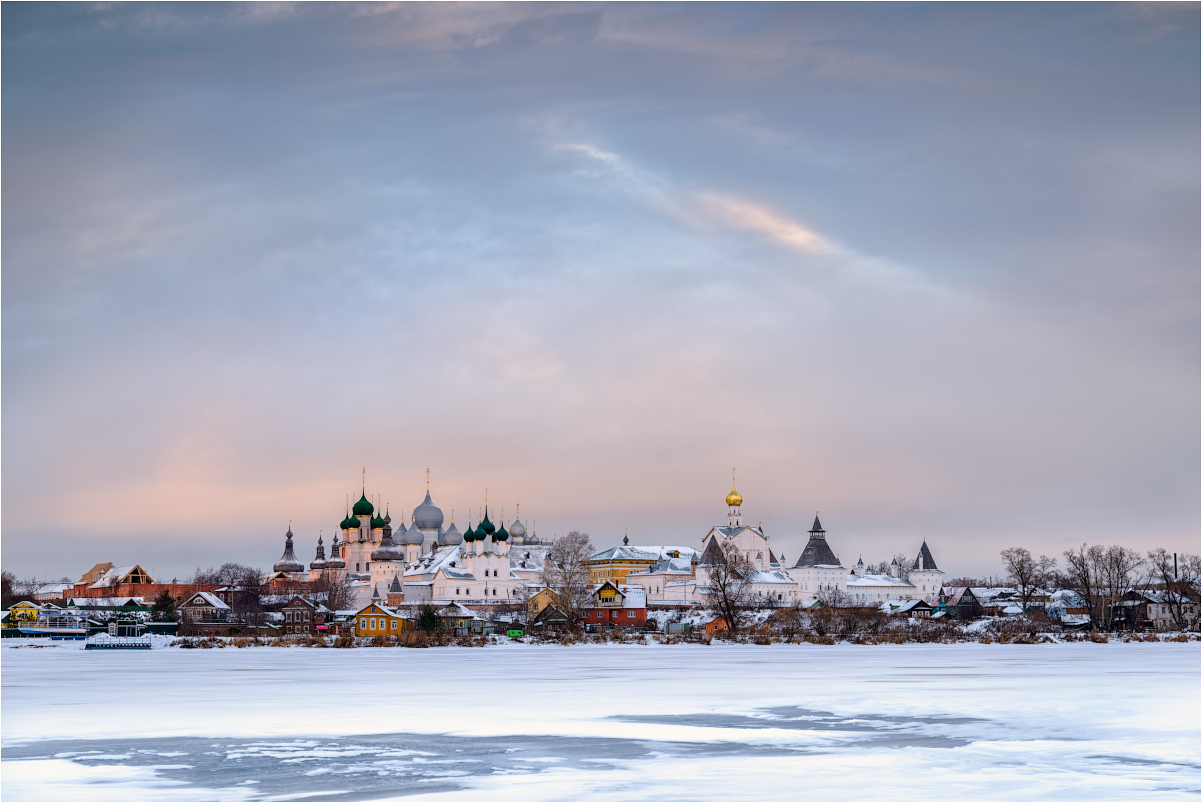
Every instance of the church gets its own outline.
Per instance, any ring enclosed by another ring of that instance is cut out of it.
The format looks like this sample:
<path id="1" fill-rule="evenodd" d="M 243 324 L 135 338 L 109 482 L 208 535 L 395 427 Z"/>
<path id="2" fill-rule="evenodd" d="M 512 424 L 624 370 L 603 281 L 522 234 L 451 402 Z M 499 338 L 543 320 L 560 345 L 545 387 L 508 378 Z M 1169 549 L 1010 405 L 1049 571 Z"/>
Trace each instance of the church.
<path id="1" fill-rule="evenodd" d="M 396 598 L 398 583 L 406 603 L 449 602 L 496 604 L 518 600 L 530 576 L 541 570 L 547 546 L 516 517 L 506 528 L 503 514 L 498 526 L 491 521 L 486 497 L 479 524 L 460 533 L 453 520 L 445 527 L 444 513 L 432 500 L 428 471 L 424 501 L 413 509 L 408 526 L 402 519 L 394 530 L 391 515 L 366 497 L 365 482 L 359 500 L 349 507 L 335 534 L 326 558 L 324 540 L 319 533 L 316 555 L 307 572 L 295 554 L 291 526 L 287 532 L 284 553 L 272 568 L 276 576 L 297 581 L 314 581 L 324 576 L 349 582 L 352 607 L 362 607 L 374 599 Z M 519 562 L 530 570 L 515 572 L 511 567 L 511 548 L 519 548 Z"/>

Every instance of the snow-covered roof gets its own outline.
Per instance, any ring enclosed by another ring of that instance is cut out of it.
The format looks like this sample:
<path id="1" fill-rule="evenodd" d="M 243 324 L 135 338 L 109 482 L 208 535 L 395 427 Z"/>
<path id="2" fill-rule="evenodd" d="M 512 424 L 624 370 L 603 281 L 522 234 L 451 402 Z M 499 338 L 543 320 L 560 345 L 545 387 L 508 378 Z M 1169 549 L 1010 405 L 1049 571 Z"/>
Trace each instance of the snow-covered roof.
<path id="1" fill-rule="evenodd" d="M 904 589 L 914 589 L 913 585 L 907 581 L 887 574 L 853 574 L 848 576 L 847 583 L 849 589 L 853 587 L 864 588 L 889 588 L 894 587 Z"/>
<path id="2" fill-rule="evenodd" d="M 644 575 L 691 575 L 693 571 L 691 558 L 683 557 L 679 558 L 661 558 L 654 564 L 638 572 L 634 572 L 626 576 Z"/>
<path id="3" fill-rule="evenodd" d="M 789 575 L 783 570 L 753 570 L 748 572 L 745 579 L 749 582 L 755 584 L 784 584 L 795 585 L 795 583 Z"/>
<path id="4" fill-rule="evenodd" d="M 1177 592 L 1165 590 L 1157 591 L 1140 591 L 1136 592 L 1148 602 L 1159 604 L 1166 604 L 1180 602 L 1189 603 L 1193 602 L 1190 598 Z"/>
<path id="5" fill-rule="evenodd" d="M 1003 595 L 1013 595 L 1017 593 L 1017 589 L 1006 587 L 972 587 L 972 593 L 980 602 L 984 603 Z"/>
<path id="6" fill-rule="evenodd" d="M 447 617 L 457 617 L 475 619 L 481 618 L 476 613 L 457 602 L 452 602 L 443 608 L 438 612 L 440 616 Z"/>
<path id="7" fill-rule="evenodd" d="M 880 610 L 888 614 L 905 613 L 917 607 L 931 608 L 931 606 L 923 600 L 919 599 L 911 599 L 909 600 L 887 600 L 880 604 Z"/>
<path id="8" fill-rule="evenodd" d="M 406 583 L 410 582 L 409 578 L 418 579 L 432 579 L 433 575 L 441 568 L 454 569 L 452 562 L 460 564 L 462 545 L 447 545 L 449 546 L 438 547 L 430 552 L 423 555 L 419 560 L 407 565 L 404 575 Z"/>
<path id="9" fill-rule="evenodd" d="M 688 561 L 694 558 L 700 558 L 700 551 L 692 547 L 669 545 L 636 545 L 634 548 L 641 551 L 654 553 L 662 560 L 672 559 L 671 556 L 673 552 L 679 552 L 679 557 L 675 559 Z"/>
<path id="10" fill-rule="evenodd" d="M 657 561 L 660 556 L 658 552 L 651 552 L 628 546 L 619 546 L 601 552 L 587 558 L 586 562 L 613 561 L 629 560 L 634 561 Z"/>
<path id="11" fill-rule="evenodd" d="M 761 528 L 744 525 L 734 527 L 724 526 L 715 526 L 711 530 L 727 538 L 731 538 L 744 531 L 750 531 L 760 536 L 764 535 Z"/>
<path id="12" fill-rule="evenodd" d="M 128 605 L 132 602 L 135 605 L 141 606 L 146 604 L 144 597 L 133 597 L 127 596 L 125 597 L 74 598 L 70 598 L 66 603 L 68 607 L 120 607 Z"/>
<path id="13" fill-rule="evenodd" d="M 88 588 L 104 588 L 118 583 L 129 574 L 140 567 L 136 565 L 132 565 L 123 567 L 110 568 L 93 583 Z"/>
<path id="14" fill-rule="evenodd" d="M 199 599 L 216 609 L 223 610 L 229 610 L 231 607 L 210 592 L 197 592 L 188 598 L 184 605 L 189 605 L 194 603 Z"/>

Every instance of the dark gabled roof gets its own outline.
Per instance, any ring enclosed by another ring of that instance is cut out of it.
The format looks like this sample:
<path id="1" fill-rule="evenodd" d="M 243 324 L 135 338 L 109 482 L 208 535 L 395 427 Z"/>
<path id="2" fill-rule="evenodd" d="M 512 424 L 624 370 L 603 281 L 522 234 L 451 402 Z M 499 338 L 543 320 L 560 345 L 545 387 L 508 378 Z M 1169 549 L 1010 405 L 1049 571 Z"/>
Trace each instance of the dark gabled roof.
<path id="1" fill-rule="evenodd" d="M 402 592 L 402 588 L 399 580 L 399 576 L 394 575 L 392 582 L 388 589 L 389 593 L 398 593 Z"/>
<path id="2" fill-rule="evenodd" d="M 717 538 L 712 538 L 700 557 L 699 564 L 705 566 L 713 566 L 721 563 L 725 563 L 725 557 L 719 545 Z"/>
<path id="3" fill-rule="evenodd" d="M 823 536 L 811 537 L 793 568 L 799 568 L 818 565 L 839 565 L 838 559 Z"/>
<path id="4" fill-rule="evenodd" d="M 537 624 L 549 621 L 566 622 L 570 619 L 568 616 L 553 605 L 547 605 L 535 618 L 533 623 Z"/>
<path id="5" fill-rule="evenodd" d="M 919 557 L 922 559 L 924 570 L 938 570 L 924 538 L 922 545 L 912 567 L 912 570 L 919 570 Z"/>
<path id="6" fill-rule="evenodd" d="M 810 533 L 817 532 L 825 532 L 822 527 L 817 514 L 816 514 Z"/>

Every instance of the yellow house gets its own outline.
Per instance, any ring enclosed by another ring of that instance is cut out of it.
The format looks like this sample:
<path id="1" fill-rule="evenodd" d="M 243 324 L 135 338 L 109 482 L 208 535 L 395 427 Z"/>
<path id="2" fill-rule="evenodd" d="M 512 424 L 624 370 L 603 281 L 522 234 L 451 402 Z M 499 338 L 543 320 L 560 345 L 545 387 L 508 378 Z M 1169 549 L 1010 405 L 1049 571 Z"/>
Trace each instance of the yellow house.
<path id="1" fill-rule="evenodd" d="M 32 622 L 36 621 L 38 614 L 41 609 L 37 603 L 26 601 L 22 601 L 12 605 L 8 610 L 8 614 L 4 621 L 4 628 L 14 628 L 18 627 L 20 622 Z"/>
<path id="2" fill-rule="evenodd" d="M 405 630 L 413 629 L 415 625 L 410 620 L 406 619 L 396 610 L 374 602 L 355 614 L 354 621 L 355 634 L 359 636 L 375 636 L 398 635 Z"/>
<path id="3" fill-rule="evenodd" d="M 626 576 L 631 573 L 645 571 L 659 560 L 658 554 L 626 546 L 619 546 L 599 553 L 582 562 L 583 566 L 587 567 L 590 573 L 590 582 L 598 585 L 607 581 L 624 584 Z"/>
<path id="4" fill-rule="evenodd" d="M 560 609 L 567 607 L 564 603 L 560 595 L 548 588 L 545 588 L 532 595 L 528 601 L 528 616 L 532 620 L 540 614 L 544 609 L 550 605 Z"/>

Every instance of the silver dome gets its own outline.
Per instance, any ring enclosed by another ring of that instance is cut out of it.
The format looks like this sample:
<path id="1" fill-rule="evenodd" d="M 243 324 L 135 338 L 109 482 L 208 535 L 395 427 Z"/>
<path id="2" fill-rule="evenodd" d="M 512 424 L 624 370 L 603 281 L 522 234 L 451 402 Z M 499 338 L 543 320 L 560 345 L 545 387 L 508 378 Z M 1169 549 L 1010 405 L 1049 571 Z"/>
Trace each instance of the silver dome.
<path id="1" fill-rule="evenodd" d="M 512 538 L 524 538 L 527 532 L 525 526 L 516 518 L 507 531 Z"/>
<path id="2" fill-rule="evenodd" d="M 332 542 L 330 557 L 325 561 L 325 569 L 341 569 L 345 568 L 345 561 L 341 558 L 340 551 L 340 545 L 337 531 Z"/>
<path id="3" fill-rule="evenodd" d="M 396 546 L 390 534 L 385 534 L 379 546 L 371 552 L 370 561 L 375 562 L 398 561 L 403 559 L 402 551 Z"/>
<path id="4" fill-rule="evenodd" d="M 439 534 L 437 541 L 439 546 L 451 546 L 463 544 L 463 535 L 458 530 L 453 521 L 450 526 L 443 532 Z"/>
<path id="5" fill-rule="evenodd" d="M 418 528 L 415 522 L 411 522 L 411 526 L 407 529 L 401 538 L 398 543 L 405 545 L 421 545 L 424 541 L 424 534 Z"/>
<path id="6" fill-rule="evenodd" d="M 428 490 L 424 500 L 414 511 L 414 520 L 417 528 L 425 530 L 431 529 L 436 530 L 441 530 L 444 519 L 443 512 L 432 501 Z"/>
<path id="7" fill-rule="evenodd" d="M 284 552 L 280 560 L 275 563 L 273 567 L 273 571 L 278 572 L 295 573 L 304 571 L 304 565 L 295 557 L 293 546 L 293 535 L 290 528 L 286 534 L 286 544 Z"/>

